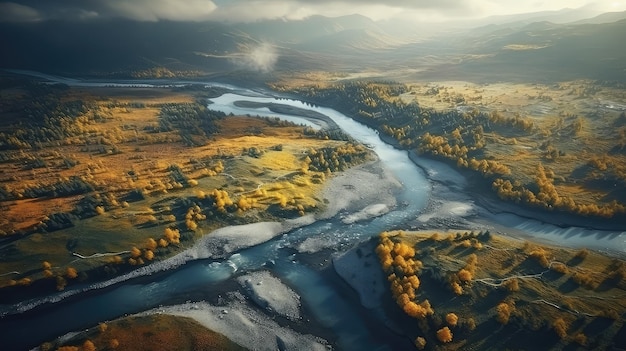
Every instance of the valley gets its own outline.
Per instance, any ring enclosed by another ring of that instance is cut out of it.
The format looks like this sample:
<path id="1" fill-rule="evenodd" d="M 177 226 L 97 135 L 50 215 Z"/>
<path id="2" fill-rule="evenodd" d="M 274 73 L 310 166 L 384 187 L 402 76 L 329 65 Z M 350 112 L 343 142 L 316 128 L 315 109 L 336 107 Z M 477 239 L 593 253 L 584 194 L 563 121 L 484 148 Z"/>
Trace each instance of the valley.
<path id="1" fill-rule="evenodd" d="M 0 261 L 0 326 L 3 348 L 14 350 L 504 350 L 626 349 L 626 157 L 626 55 L 621 34 L 626 31 L 626 7 L 617 2 L 591 1 L 500 5 L 471 0 L 465 3 L 294 1 L 266 2 L 179 1 L 175 8 L 168 1 L 55 3 L 20 0 L 0 4 Z"/>

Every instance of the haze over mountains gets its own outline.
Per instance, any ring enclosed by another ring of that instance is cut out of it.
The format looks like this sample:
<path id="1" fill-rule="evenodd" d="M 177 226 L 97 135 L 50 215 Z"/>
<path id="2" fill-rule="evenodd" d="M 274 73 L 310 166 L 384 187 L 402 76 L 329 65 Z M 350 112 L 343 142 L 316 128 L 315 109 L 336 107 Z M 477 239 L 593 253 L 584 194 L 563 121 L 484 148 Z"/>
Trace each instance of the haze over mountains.
<path id="1" fill-rule="evenodd" d="M 603 13 L 567 9 L 559 11 L 492 17 L 479 21 L 427 25 L 398 21 L 374 21 L 359 14 L 332 18 L 317 15 L 301 20 L 270 20 L 248 23 L 190 22 L 159 21 L 145 22 L 116 19 L 88 21 L 47 21 L 0 24 L 0 44 L 4 50 L 0 60 L 1 68 L 35 70 L 65 75 L 101 75 L 129 76 L 133 73 L 158 68 L 173 72 L 191 72 L 202 75 L 231 72 L 283 73 L 297 71 L 326 71 L 348 73 L 367 72 L 373 76 L 382 75 L 389 78 L 429 79 L 435 77 L 450 79 L 483 81 L 592 79 L 619 80 L 626 78 L 626 49 L 623 44 L 626 27 L 626 12 Z"/>

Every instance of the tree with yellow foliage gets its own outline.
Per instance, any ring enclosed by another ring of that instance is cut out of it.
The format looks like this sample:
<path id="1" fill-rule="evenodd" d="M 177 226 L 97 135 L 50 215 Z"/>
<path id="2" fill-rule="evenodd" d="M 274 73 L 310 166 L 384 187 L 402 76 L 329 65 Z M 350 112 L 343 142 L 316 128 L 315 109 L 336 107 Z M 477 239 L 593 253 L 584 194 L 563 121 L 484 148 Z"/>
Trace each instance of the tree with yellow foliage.
<path id="1" fill-rule="evenodd" d="M 96 351 L 96 348 L 94 344 L 91 340 L 87 340 L 83 343 L 82 347 L 82 351 Z"/>
<path id="2" fill-rule="evenodd" d="M 459 283 L 453 281 L 451 284 L 451 288 L 453 292 L 457 295 L 462 295 L 463 293 L 463 289 Z"/>
<path id="3" fill-rule="evenodd" d="M 414 342 L 415 345 L 418 350 L 422 350 L 425 348 L 426 344 L 426 339 L 422 337 L 417 337 Z"/>
<path id="4" fill-rule="evenodd" d="M 513 308 L 508 303 L 504 302 L 502 302 L 496 306 L 496 320 L 502 324 L 507 324 L 509 321 L 511 313 Z"/>
<path id="5" fill-rule="evenodd" d="M 167 242 L 174 244 L 179 244 L 180 242 L 180 233 L 178 229 L 167 227 L 164 231 L 164 237 Z"/>
<path id="6" fill-rule="evenodd" d="M 459 319 L 457 315 L 453 313 L 448 313 L 445 318 L 447 323 L 452 327 L 453 327 L 457 325 Z"/>
<path id="7" fill-rule="evenodd" d="M 556 334 L 562 339 L 563 339 L 567 336 L 567 332 L 568 326 L 564 319 L 563 318 L 559 318 L 554 321 L 552 326 Z"/>
<path id="8" fill-rule="evenodd" d="M 71 267 L 67 267 L 66 272 L 66 277 L 70 279 L 74 279 L 78 277 L 78 274 L 75 268 Z"/>
<path id="9" fill-rule="evenodd" d="M 472 280 L 473 278 L 473 274 L 468 270 L 464 268 L 465 269 L 461 269 L 457 274 L 458 277 L 461 282 L 468 282 Z"/>
<path id="10" fill-rule="evenodd" d="M 146 247 L 148 250 L 156 250 L 158 246 L 158 244 L 156 240 L 152 238 L 150 238 L 147 240 Z"/>
<path id="11" fill-rule="evenodd" d="M 57 351 L 79 351 L 79 348 L 76 346 L 64 346 L 57 348 Z"/>
<path id="12" fill-rule="evenodd" d="M 151 250 L 145 250 L 144 253 L 143 257 L 147 260 L 150 261 L 154 259 L 154 252 Z"/>
<path id="13" fill-rule="evenodd" d="M 136 259 L 137 258 L 141 256 L 141 250 L 136 247 L 133 247 L 130 252 L 131 257 Z"/>
<path id="14" fill-rule="evenodd" d="M 453 335 L 451 331 L 448 327 L 444 327 L 440 329 L 436 332 L 436 333 L 438 340 L 443 343 L 448 343 L 452 341 L 453 337 Z"/>
<path id="15" fill-rule="evenodd" d="M 119 346 L 119 341 L 116 339 L 111 339 L 109 342 L 109 348 L 114 349 L 118 348 Z"/>

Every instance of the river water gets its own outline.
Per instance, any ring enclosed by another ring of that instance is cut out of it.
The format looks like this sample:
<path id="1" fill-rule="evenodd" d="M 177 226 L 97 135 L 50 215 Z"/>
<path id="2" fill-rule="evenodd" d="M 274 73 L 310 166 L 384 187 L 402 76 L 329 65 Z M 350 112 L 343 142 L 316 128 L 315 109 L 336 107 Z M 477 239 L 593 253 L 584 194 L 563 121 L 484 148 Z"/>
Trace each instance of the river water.
<path id="1" fill-rule="evenodd" d="M 345 293 L 346 287 L 315 266 L 311 266 L 296 249 L 307 238 L 319 237 L 337 252 L 341 252 L 386 230 L 397 228 L 423 214 L 430 200 L 438 194 L 432 194 L 431 183 L 423 171 L 410 160 L 406 151 L 398 150 L 381 141 L 377 132 L 329 108 L 309 106 L 301 101 L 277 98 L 240 88 L 211 100 L 209 108 L 227 113 L 282 117 L 298 123 L 316 124 L 295 116 L 286 116 L 270 112 L 267 108 L 244 108 L 233 105 L 237 101 L 247 101 L 284 104 L 321 113 L 332 119 L 346 132 L 357 140 L 370 146 L 386 167 L 404 186 L 397 201 L 406 204 L 376 218 L 347 225 L 336 219 L 322 220 L 295 230 L 256 246 L 244 249 L 223 260 L 199 259 L 178 262 L 170 267 L 144 268 L 139 272 L 114 282 L 78 287 L 43 300 L 29 301 L 13 306 L 0 305 L 0 327 L 3 343 L 13 349 L 32 347 L 65 333 L 91 327 L 99 322 L 173 303 L 180 303 L 182 297 L 202 298 L 204 291 L 215 291 L 239 274 L 260 269 L 269 269 L 298 293 L 311 318 L 335 335 L 338 349 L 395 349 L 397 340 L 385 339 L 381 330 L 386 328 L 366 323 L 361 317 L 364 312 L 357 299 L 351 298 Z M 547 239 L 569 246 L 580 246 L 626 252 L 625 232 L 594 231 L 581 228 L 563 228 L 509 214 L 489 217 L 500 225 L 514 228 L 529 235 Z"/>

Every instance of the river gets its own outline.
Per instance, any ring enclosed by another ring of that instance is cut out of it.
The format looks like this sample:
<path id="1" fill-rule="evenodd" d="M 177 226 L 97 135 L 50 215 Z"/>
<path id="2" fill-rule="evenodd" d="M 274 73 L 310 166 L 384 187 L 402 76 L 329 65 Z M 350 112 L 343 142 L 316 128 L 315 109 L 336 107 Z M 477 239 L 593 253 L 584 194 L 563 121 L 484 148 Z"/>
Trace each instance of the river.
<path id="1" fill-rule="evenodd" d="M 407 152 L 395 149 L 381 140 L 375 131 L 329 108 L 309 106 L 301 101 L 275 97 L 254 91 L 226 86 L 234 90 L 210 101 L 209 108 L 227 113 L 275 116 L 314 126 L 310 120 L 273 113 L 266 108 L 246 108 L 235 106 L 235 101 L 247 101 L 282 104 L 318 112 L 330 118 L 355 139 L 370 146 L 385 166 L 404 186 L 398 197 L 398 202 L 404 204 L 379 217 L 347 225 L 334 218 L 315 222 L 253 247 L 243 249 L 224 260 L 216 260 L 202 257 L 175 263 L 170 267 L 144 268 L 139 272 L 113 282 L 79 286 L 41 300 L 29 301 L 13 306 L 0 306 L 0 327 L 3 344 L 14 350 L 34 346 L 68 332 L 85 329 L 103 321 L 169 304 L 181 303 L 186 299 L 212 299 L 239 274 L 267 268 L 297 292 L 315 325 L 328 329 L 336 338 L 336 347 L 340 349 L 395 349 L 401 341 L 389 337 L 389 331 L 384 327 L 362 317 L 365 312 L 358 300 L 347 295 L 345 284 L 341 284 L 326 269 L 322 270 L 306 258 L 312 255 L 298 252 L 299 245 L 308 238 L 318 237 L 329 244 L 325 248 L 332 247 L 336 253 L 346 250 L 388 229 L 399 228 L 416 218 L 457 217 L 470 222 L 476 220 L 497 222 L 498 227 L 557 242 L 561 245 L 626 252 L 625 231 L 597 231 L 575 227 L 564 228 L 509 214 L 478 218 L 483 212 L 471 200 L 461 196 L 451 201 L 448 196 L 463 189 L 446 190 L 446 196 L 433 192 L 433 185 L 429 177 L 438 172 L 454 172 L 434 162 L 427 173 L 410 160 Z M 446 178 L 459 179 L 460 175 L 449 173 Z M 99 82 L 100 86 L 114 85 L 115 82 Z M 430 204 L 434 202 L 441 206 L 433 208 Z M 174 86 L 182 82 L 168 82 Z"/>

